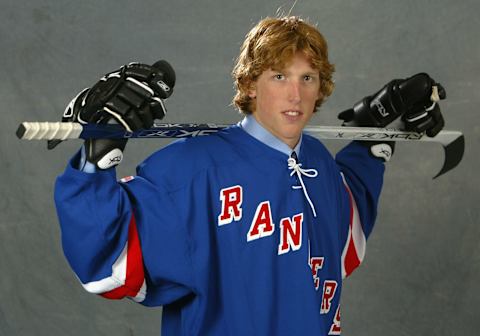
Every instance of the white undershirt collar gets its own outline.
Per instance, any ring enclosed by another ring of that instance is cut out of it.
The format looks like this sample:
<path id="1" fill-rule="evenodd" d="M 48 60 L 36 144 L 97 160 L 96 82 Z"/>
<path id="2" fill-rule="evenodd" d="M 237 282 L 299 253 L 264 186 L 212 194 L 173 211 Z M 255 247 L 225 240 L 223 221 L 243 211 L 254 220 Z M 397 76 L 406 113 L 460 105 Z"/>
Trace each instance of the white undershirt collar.
<path id="1" fill-rule="evenodd" d="M 299 141 L 293 150 L 286 144 L 268 131 L 250 114 L 246 116 L 238 125 L 243 129 L 250 135 L 256 139 L 270 147 L 283 153 L 290 157 L 292 151 L 295 151 L 299 157 L 302 140 L 302 134 L 300 137 Z"/>
<path id="2" fill-rule="evenodd" d="M 287 161 L 289 170 L 291 170 L 290 176 L 296 175 L 300 185 L 298 186 L 292 186 L 293 189 L 301 189 L 313 213 L 314 217 L 316 217 L 316 211 L 313 203 L 309 195 L 305 184 L 302 177 L 314 178 L 318 176 L 318 171 L 315 169 L 303 169 L 301 163 L 297 162 L 298 159 L 292 157 L 292 151 L 296 153 L 298 158 L 303 136 L 301 135 L 298 143 L 293 150 L 287 145 L 268 131 L 261 125 L 258 122 L 252 115 L 247 115 L 239 124 L 239 126 L 252 136 L 268 146 L 285 154 L 289 157 Z"/>

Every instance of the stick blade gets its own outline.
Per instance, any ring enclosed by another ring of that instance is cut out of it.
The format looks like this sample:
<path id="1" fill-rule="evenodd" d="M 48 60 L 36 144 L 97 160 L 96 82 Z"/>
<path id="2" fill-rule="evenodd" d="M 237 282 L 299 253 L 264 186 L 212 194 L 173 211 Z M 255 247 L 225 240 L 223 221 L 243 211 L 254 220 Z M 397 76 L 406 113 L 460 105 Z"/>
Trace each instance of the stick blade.
<path id="1" fill-rule="evenodd" d="M 456 167 L 461 161 L 463 157 L 465 148 L 465 141 L 464 136 L 462 133 L 458 138 L 443 147 L 445 154 L 445 160 L 442 169 L 435 175 L 433 179 L 435 179 L 440 176 Z"/>

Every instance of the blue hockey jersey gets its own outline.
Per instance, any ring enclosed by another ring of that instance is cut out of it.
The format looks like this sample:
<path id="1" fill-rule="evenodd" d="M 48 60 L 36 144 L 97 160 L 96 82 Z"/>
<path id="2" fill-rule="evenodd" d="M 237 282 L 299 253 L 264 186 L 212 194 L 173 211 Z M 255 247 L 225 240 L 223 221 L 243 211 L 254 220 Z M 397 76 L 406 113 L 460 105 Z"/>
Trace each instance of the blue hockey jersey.
<path id="1" fill-rule="evenodd" d="M 62 232 L 62 241 L 65 255 L 86 290 L 113 299 L 128 297 L 147 306 L 163 306 L 162 335 L 328 335 L 340 335 L 340 298 L 342 282 L 364 259 L 366 239 L 373 228 L 384 168 L 382 161 L 370 157 L 367 147 L 354 142 L 346 146 L 334 159 L 318 140 L 304 134 L 297 161 L 261 142 L 237 125 L 213 135 L 177 141 L 155 153 L 138 167 L 137 175 L 117 181 L 114 169 L 88 174 L 76 169 L 79 154 L 73 158 L 56 183 L 55 199 Z"/>

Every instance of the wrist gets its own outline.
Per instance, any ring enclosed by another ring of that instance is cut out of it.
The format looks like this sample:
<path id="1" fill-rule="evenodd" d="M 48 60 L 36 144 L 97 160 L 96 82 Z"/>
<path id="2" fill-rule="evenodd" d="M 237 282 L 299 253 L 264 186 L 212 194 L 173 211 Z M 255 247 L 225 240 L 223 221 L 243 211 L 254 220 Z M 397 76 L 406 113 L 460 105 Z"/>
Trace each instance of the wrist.
<path id="1" fill-rule="evenodd" d="M 393 155 L 395 148 L 395 142 L 391 141 L 382 142 L 376 141 L 354 141 L 361 145 L 368 148 L 370 156 L 381 160 L 388 163 Z"/>
<path id="2" fill-rule="evenodd" d="M 113 167 L 121 163 L 123 159 L 123 151 L 126 145 L 127 139 L 116 140 L 112 139 L 89 139 L 85 141 L 86 157 L 86 162 L 94 165 L 98 169 L 105 170 Z"/>

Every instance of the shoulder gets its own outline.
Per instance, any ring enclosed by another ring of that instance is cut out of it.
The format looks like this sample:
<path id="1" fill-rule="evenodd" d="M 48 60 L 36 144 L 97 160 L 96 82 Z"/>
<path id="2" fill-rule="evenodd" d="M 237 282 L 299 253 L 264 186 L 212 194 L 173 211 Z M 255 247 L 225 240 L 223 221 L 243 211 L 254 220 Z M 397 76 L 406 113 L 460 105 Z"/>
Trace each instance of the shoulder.
<path id="1" fill-rule="evenodd" d="M 180 163 L 187 159 L 190 163 L 193 160 L 199 164 L 209 164 L 217 158 L 225 156 L 225 151 L 229 151 L 234 144 L 238 136 L 238 127 L 233 126 L 213 134 L 182 139 L 175 141 L 163 148 L 157 151 L 145 160 L 145 163 L 150 164 L 154 163 L 160 160 L 168 159 L 169 161 L 176 160 Z"/>
<path id="2" fill-rule="evenodd" d="M 336 180 L 340 178 L 340 170 L 338 165 L 334 157 L 327 147 L 318 139 L 308 134 L 304 134 L 302 140 L 302 148 L 303 154 L 312 165 L 317 167 L 323 172 L 323 176 L 332 178 Z"/>
<path id="3" fill-rule="evenodd" d="M 236 126 L 231 127 L 214 134 L 183 139 L 175 141 L 167 146 L 155 152 L 137 167 L 137 173 L 150 179 L 167 178 L 171 179 L 172 177 L 179 176 L 184 179 L 192 177 L 198 173 L 219 165 L 224 165 L 235 160 L 232 149 L 235 149 L 236 138 L 240 136 Z"/>
<path id="4" fill-rule="evenodd" d="M 333 161 L 333 157 L 332 155 L 322 142 L 320 141 L 316 138 L 310 135 L 304 133 L 302 139 L 302 144 L 307 152 L 308 153 L 315 153 L 315 155 L 320 156 L 322 159 L 331 160 Z"/>

